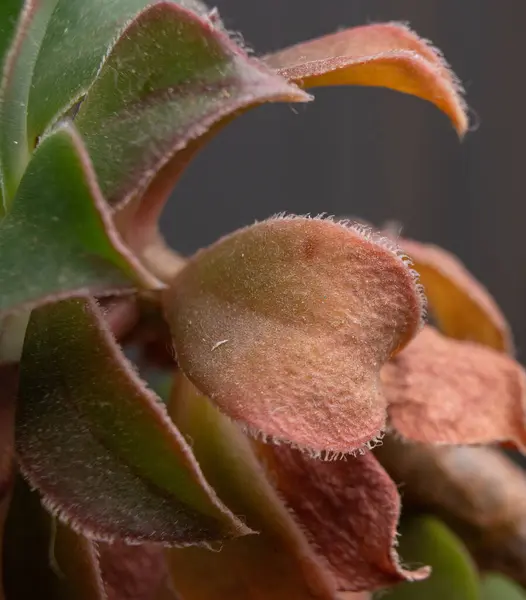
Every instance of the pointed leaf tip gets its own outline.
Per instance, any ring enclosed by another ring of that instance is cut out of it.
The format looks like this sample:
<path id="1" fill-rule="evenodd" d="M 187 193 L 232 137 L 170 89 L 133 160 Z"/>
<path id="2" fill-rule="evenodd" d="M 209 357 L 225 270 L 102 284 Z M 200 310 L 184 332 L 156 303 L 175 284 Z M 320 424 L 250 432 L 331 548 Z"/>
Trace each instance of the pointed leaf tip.
<path id="1" fill-rule="evenodd" d="M 352 28 L 296 45 L 266 57 L 266 62 L 284 76 L 304 88 L 339 85 L 360 85 L 385 87 L 420 97 L 433 103 L 449 117 L 460 136 L 465 134 L 469 125 L 460 84 L 438 51 L 405 26 L 397 23 L 385 23 Z"/>
<path id="2" fill-rule="evenodd" d="M 393 246 L 362 228 L 328 220 L 303 218 L 276 218 L 238 231 L 197 254 L 175 279 L 165 297 L 165 309 L 170 325 L 179 362 L 189 378 L 226 413 L 252 433 L 286 441 L 316 451 L 349 452 L 367 444 L 381 433 L 385 418 L 385 400 L 380 389 L 378 375 L 381 365 L 412 338 L 419 329 L 423 310 L 421 293 L 413 272 Z"/>

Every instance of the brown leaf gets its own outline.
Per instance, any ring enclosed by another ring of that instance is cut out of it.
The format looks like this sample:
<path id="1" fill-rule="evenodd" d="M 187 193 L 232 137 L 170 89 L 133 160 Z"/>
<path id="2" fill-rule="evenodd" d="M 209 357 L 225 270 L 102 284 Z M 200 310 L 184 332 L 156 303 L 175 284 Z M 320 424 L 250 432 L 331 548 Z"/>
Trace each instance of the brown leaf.
<path id="1" fill-rule="evenodd" d="M 100 566 L 108 600 L 156 600 L 163 589 L 170 590 L 169 574 L 163 548 L 152 544 L 128 545 L 122 542 L 109 543 L 98 543 Z M 175 591 L 172 597 L 176 600 Z"/>
<path id="2" fill-rule="evenodd" d="M 411 258 L 424 286 L 431 311 L 443 333 L 450 337 L 478 342 L 496 349 L 511 352 L 513 348 L 512 334 L 504 316 L 496 303 L 486 288 L 472 276 L 462 263 L 452 254 L 436 246 L 405 239 L 398 242 Z"/>
<path id="3" fill-rule="evenodd" d="M 526 587 L 526 478 L 524 472 L 500 452 L 492 448 L 448 447 L 435 447 L 427 445 L 406 443 L 389 437 L 383 445 L 375 451 L 379 459 L 397 483 L 401 485 L 404 507 L 434 512 L 460 535 L 482 568 L 500 571 L 516 580 Z"/>
<path id="4" fill-rule="evenodd" d="M 169 405 L 169 411 L 176 425 L 192 444 L 192 448 L 203 472 L 222 500 L 258 534 L 232 540 L 213 551 L 201 548 L 169 549 L 168 554 L 175 587 L 185 600 L 289 600 L 334 600 L 336 591 L 335 582 L 297 524 L 291 516 L 268 480 L 246 436 L 232 423 L 179 372 L 174 386 Z"/>
<path id="5" fill-rule="evenodd" d="M 337 580 L 338 588 L 343 591 L 360 591 L 373 590 L 403 581 L 412 581 L 426 578 L 429 569 L 423 568 L 412 572 L 402 569 L 395 548 L 396 532 L 400 510 L 400 500 L 395 485 L 371 453 L 334 461 L 325 461 L 309 458 L 302 453 L 288 446 L 267 446 L 259 443 L 258 452 L 270 475 L 276 488 L 292 510 L 294 515 L 321 556 L 327 560 L 330 568 Z"/>
<path id="6" fill-rule="evenodd" d="M 497 442 L 510 442 L 522 449 L 526 449 L 525 408 L 525 377 L 522 368 L 511 358 L 499 352 L 471 342 L 461 342 L 444 337 L 433 328 L 428 325 L 407 348 L 385 366 L 382 372 L 382 382 L 389 405 L 389 414 L 393 428 L 406 438 L 415 441 L 433 443 L 462 444 L 475 444 Z"/>
<path id="7" fill-rule="evenodd" d="M 342 85 L 362 85 L 387 87 L 404 93 L 411 94 L 432 102 L 450 118 L 459 135 L 463 136 L 468 126 L 465 104 L 462 97 L 462 88 L 439 52 L 405 26 L 397 23 L 385 23 L 352 28 L 296 45 L 267 57 L 266 62 L 281 74 L 303 87 Z"/>
<path id="8" fill-rule="evenodd" d="M 384 362 L 406 344 L 419 329 L 422 315 L 422 297 L 413 272 L 389 243 L 361 227 L 326 220 L 297 217 L 272 219 L 240 230 L 195 255 L 175 278 L 165 298 L 165 309 L 172 333 L 179 363 L 192 382 L 230 417 L 244 426 L 247 431 L 318 451 L 350 452 L 367 444 L 382 432 L 387 407 L 379 385 L 379 370 Z"/>

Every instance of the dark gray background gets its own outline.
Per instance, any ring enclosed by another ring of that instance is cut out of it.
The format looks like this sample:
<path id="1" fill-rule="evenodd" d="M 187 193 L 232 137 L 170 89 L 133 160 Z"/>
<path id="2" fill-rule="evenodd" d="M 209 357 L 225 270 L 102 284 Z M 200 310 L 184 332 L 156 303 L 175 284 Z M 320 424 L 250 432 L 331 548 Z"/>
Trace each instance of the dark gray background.
<path id="1" fill-rule="evenodd" d="M 223 233 L 281 211 L 356 215 L 378 224 L 390 218 L 402 222 L 405 234 L 417 239 L 433 241 L 457 253 L 494 294 L 514 327 L 520 357 L 526 359 L 526 215 L 524 186 L 526 175 L 523 147 L 526 131 L 524 65 L 526 57 L 524 30 L 526 3 L 520 0 L 296 0 L 216 0 L 228 28 L 242 32 L 247 43 L 260 54 L 346 26 L 386 20 L 407 20 L 416 31 L 439 46 L 466 86 L 468 102 L 480 126 L 460 144 L 446 117 L 425 101 L 385 90 L 353 87 L 315 90 L 316 102 L 298 106 L 266 105 L 246 114 L 223 131 L 192 163 L 176 190 L 163 218 L 163 227 L 171 244 L 185 254 L 211 242 Z"/>

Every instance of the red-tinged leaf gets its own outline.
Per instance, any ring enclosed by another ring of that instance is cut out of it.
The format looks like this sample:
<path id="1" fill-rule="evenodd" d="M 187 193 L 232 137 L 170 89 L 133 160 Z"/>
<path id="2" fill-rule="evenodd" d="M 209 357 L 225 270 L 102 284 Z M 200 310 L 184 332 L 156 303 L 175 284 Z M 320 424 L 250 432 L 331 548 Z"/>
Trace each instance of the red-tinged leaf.
<path id="1" fill-rule="evenodd" d="M 75 120 L 87 143 L 103 192 L 110 202 L 117 204 L 144 191 L 158 171 L 176 154 L 218 122 L 241 109 L 266 101 L 304 101 L 311 98 L 256 60 L 250 58 L 210 21 L 171 2 L 161 1 L 145 9 L 132 20 L 113 48 L 81 107 Z"/>
<path id="2" fill-rule="evenodd" d="M 296 45 L 267 57 L 265 62 L 302 87 L 312 87 L 342 85 L 361 85 L 386 87 L 431 101 L 448 116 L 461 137 L 467 130 L 468 122 L 460 85 L 440 54 L 435 49 L 405 26 L 397 23 L 387 23 L 352 28 Z"/>
<path id="3" fill-rule="evenodd" d="M 170 577 L 164 551 L 161 546 L 152 544 L 130 545 L 120 542 L 115 542 L 111 544 L 103 543 L 98 543 L 100 566 L 108 600 L 157 600 L 164 590 L 170 591 L 171 587 Z M 175 591 L 172 600 L 176 600 Z"/>
<path id="4" fill-rule="evenodd" d="M 22 470 L 33 486 L 38 488 L 46 505 L 61 518 L 86 535 L 103 540 L 118 539 L 159 542 L 169 545 L 202 544 L 249 532 L 221 503 L 203 477 L 188 446 L 171 423 L 160 400 L 146 388 L 131 368 L 105 326 L 94 303 L 83 298 L 54 304 L 33 311 L 28 327 L 22 358 L 17 415 L 16 447 Z"/>
<path id="5" fill-rule="evenodd" d="M 259 453 L 276 488 L 287 504 L 317 550 L 327 560 L 341 591 L 361 591 L 374 590 L 403 581 L 415 581 L 426 577 L 429 571 L 424 568 L 411 572 L 402 568 L 395 549 L 397 527 L 400 511 L 400 501 L 396 486 L 370 452 L 343 460 L 323 461 L 311 458 L 295 449 L 285 446 L 269 446 L 259 443 Z"/>
<path id="6" fill-rule="evenodd" d="M 382 364 L 407 343 L 419 329 L 422 315 L 422 299 L 412 271 L 393 247 L 366 230 L 327 220 L 302 218 L 270 219 L 238 231 L 195 255 L 174 280 L 165 298 L 165 309 L 172 333 L 179 363 L 192 382 L 227 414 L 253 434 L 267 436 L 317 451 L 349 452 L 367 444 L 382 432 L 387 406 L 379 384 L 379 371 Z"/>
<path id="7" fill-rule="evenodd" d="M 497 350 L 513 352 L 513 343 L 510 329 L 503 314 L 487 290 L 470 274 L 462 263 L 452 254 L 438 247 L 409 240 L 400 240 L 401 247 L 410 257 L 424 287 L 429 301 L 429 307 L 441 330 L 447 336 L 463 340 L 469 340 L 489 346 Z"/>
<path id="8" fill-rule="evenodd" d="M 0 84 L 0 164 L 3 202 L 5 208 L 9 207 L 28 162 L 32 148 L 29 147 L 27 132 L 27 107 L 33 69 L 48 22 L 57 0 L 26 0 L 19 18 L 9 52 L 7 53 Z M 8 4 L 12 5 L 12 0 L 8 0 Z"/>
<path id="9" fill-rule="evenodd" d="M 157 287 L 161 284 L 143 267 L 121 240 L 111 220 L 108 208 L 98 186 L 90 161 L 82 142 L 72 125 L 63 125 L 43 140 L 35 152 L 18 189 L 15 203 L 0 225 L 0 312 L 6 312 L 23 307 L 27 308 L 81 293 L 104 295 L 134 291 L 139 287 Z"/>
<path id="10" fill-rule="evenodd" d="M 408 443 L 393 437 L 387 437 L 383 446 L 379 447 L 375 453 L 403 492 L 404 507 L 413 512 L 417 511 L 436 514 L 462 538 L 482 570 L 490 570 L 502 572 L 526 587 L 526 476 L 523 470 L 501 452 L 493 448 L 481 447 L 455 447 Z"/>
<path id="11" fill-rule="evenodd" d="M 389 405 L 389 414 L 392 426 L 403 436 L 410 440 L 430 443 L 475 444 L 498 442 L 510 442 L 522 450 L 526 450 L 525 403 L 526 380 L 523 368 L 511 358 L 502 353 L 471 342 L 461 342 L 444 337 L 429 325 L 398 355 L 382 369 L 382 383 Z"/>
<path id="12" fill-rule="evenodd" d="M 67 600 L 106 600 L 95 551 L 91 542 L 84 537 L 74 532 L 67 526 L 56 522 L 43 508 L 36 493 L 31 491 L 21 477 L 17 475 L 13 498 L 8 517 L 4 542 L 3 576 L 7 599 L 22 599 L 39 598 Z"/>
<path id="13" fill-rule="evenodd" d="M 251 528 L 258 531 L 258 535 L 239 538 L 227 542 L 216 552 L 196 548 L 172 549 L 168 551 L 173 577 L 174 586 L 185 600 L 268 600 L 333 600 L 336 594 L 335 582 L 315 553 L 266 478 L 247 438 L 203 396 L 195 388 L 185 377 L 178 374 L 170 401 L 169 411 L 178 427 L 192 442 L 193 450 L 208 479 L 221 497 L 237 513 L 243 516 Z"/>

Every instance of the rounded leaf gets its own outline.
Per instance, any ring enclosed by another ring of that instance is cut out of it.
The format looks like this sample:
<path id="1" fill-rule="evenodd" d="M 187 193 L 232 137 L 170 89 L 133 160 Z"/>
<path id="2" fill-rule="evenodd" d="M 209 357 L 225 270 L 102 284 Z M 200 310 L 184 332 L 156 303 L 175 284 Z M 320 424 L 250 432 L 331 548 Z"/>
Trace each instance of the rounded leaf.
<path id="1" fill-rule="evenodd" d="M 385 401 L 379 381 L 379 371 L 384 362 L 411 339 L 419 328 L 422 317 L 422 297 L 415 275 L 396 248 L 363 228 L 329 220 L 302 218 L 275 218 L 238 231 L 196 255 L 174 280 L 165 298 L 167 315 L 180 365 L 194 384 L 232 418 L 252 433 L 290 442 L 300 447 L 318 451 L 349 452 L 367 444 L 381 433 L 385 420 Z"/>

